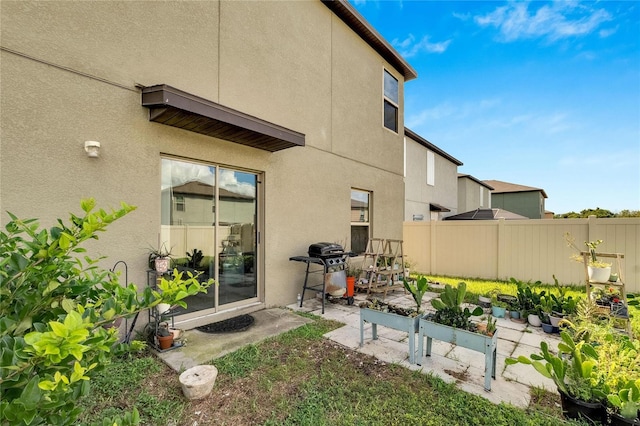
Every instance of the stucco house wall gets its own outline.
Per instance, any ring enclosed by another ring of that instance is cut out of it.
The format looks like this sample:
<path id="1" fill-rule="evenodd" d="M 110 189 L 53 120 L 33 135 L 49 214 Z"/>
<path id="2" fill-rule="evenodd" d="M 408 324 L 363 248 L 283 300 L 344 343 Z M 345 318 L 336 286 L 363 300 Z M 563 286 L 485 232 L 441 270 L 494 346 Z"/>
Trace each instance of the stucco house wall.
<path id="1" fill-rule="evenodd" d="M 464 174 L 458 174 L 458 212 L 461 213 L 481 208 L 491 208 L 492 204 L 491 191 L 493 188 L 481 181 L 470 175 Z"/>
<path id="2" fill-rule="evenodd" d="M 447 215 L 458 213 L 458 194 L 457 169 L 462 163 L 454 158 L 414 132 L 405 127 L 405 159 L 406 163 L 405 178 L 405 221 L 414 221 L 421 217 L 423 221 L 438 220 Z M 428 182 L 429 167 L 428 156 L 433 155 L 433 183 Z M 449 211 L 442 211 L 441 207 Z"/>
<path id="3" fill-rule="evenodd" d="M 243 311 L 292 303 L 301 289 L 304 265 L 288 261 L 290 256 L 305 254 L 309 244 L 319 241 L 346 241 L 350 234 L 350 188 L 372 191 L 371 226 L 374 237 L 402 239 L 404 192 L 403 169 L 403 85 L 408 71 L 397 69 L 322 2 L 207 2 L 1 2 L 2 138 L 0 148 L 0 222 L 6 223 L 5 209 L 21 217 L 39 217 L 45 227 L 72 211 L 78 213 L 79 199 L 93 195 L 101 206 L 117 206 L 122 199 L 139 209 L 112 226 L 109 232 L 88 247 L 109 258 L 102 265 L 109 268 L 119 259 L 128 263 L 130 281 L 146 285 L 146 250 L 157 243 L 160 230 L 160 159 L 173 158 L 251 171 L 260 175 L 260 264 L 257 301 Z M 141 105 L 141 88 L 162 83 L 305 135 L 305 146 L 270 152 L 148 121 L 150 111 Z M 383 69 L 399 80 L 399 130 L 397 134 L 382 126 Z M 83 146 L 85 140 L 98 140 L 102 145 L 99 158 L 88 158 Z M 212 321 L 213 317 L 185 322 L 185 328 Z M 231 314 L 219 312 L 220 319 Z"/>

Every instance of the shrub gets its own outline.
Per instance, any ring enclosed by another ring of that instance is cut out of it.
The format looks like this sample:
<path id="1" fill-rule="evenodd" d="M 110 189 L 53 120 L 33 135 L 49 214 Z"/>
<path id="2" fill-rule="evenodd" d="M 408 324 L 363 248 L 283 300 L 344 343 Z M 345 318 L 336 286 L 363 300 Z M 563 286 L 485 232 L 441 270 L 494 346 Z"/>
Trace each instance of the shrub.
<path id="1" fill-rule="evenodd" d="M 116 328 L 102 327 L 120 318 L 132 316 L 159 303 L 179 303 L 185 296 L 184 291 L 161 294 L 147 287 L 140 294 L 134 284 L 120 285 L 117 274 L 97 267 L 98 259 L 88 256 L 81 244 L 90 239 L 98 239 L 98 233 L 104 231 L 109 224 L 133 211 L 135 207 L 122 203 L 120 209 L 107 212 L 102 209 L 95 211 L 95 199 L 81 201 L 83 216 L 71 214 L 68 225 L 58 218 L 57 225 L 48 230 L 40 229 L 36 219 L 22 220 L 8 212 L 11 220 L 0 234 L 0 418 L 3 425 L 42 424 L 61 425 L 72 424 L 80 413 L 75 401 L 89 392 L 89 382 L 92 375 L 107 363 L 114 354 L 125 349 L 125 345 L 118 345 L 118 332 Z M 164 283 L 169 288 L 179 288 L 192 295 L 205 290 L 212 282 L 201 284 L 191 275 L 185 280 L 180 275 Z M 136 412 L 124 418 L 124 423 L 135 423 L 138 417 Z"/>

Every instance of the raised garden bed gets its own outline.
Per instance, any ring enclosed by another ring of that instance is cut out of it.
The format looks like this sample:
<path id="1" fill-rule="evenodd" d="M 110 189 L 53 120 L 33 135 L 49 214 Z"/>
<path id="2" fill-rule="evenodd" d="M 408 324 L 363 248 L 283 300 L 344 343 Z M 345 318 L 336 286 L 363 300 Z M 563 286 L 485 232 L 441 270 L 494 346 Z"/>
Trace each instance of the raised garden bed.
<path id="1" fill-rule="evenodd" d="M 491 378 L 496 379 L 496 362 L 498 330 L 494 331 L 493 336 L 490 336 L 476 332 L 470 331 L 441 324 L 422 318 L 419 320 L 418 335 L 418 341 L 419 345 L 418 354 L 418 364 L 421 365 L 423 357 L 424 342 L 424 338 L 427 337 L 426 348 L 426 356 L 431 356 L 432 340 L 434 339 L 450 343 L 475 351 L 484 353 L 485 357 L 485 380 L 484 387 L 486 391 L 491 391 Z"/>

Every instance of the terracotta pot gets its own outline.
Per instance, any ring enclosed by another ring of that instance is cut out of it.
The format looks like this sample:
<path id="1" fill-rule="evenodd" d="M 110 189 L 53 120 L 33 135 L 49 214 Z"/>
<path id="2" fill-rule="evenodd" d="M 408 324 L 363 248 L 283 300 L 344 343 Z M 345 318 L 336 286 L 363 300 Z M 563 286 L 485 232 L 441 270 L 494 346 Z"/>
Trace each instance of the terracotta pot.
<path id="1" fill-rule="evenodd" d="M 164 350 L 168 349 L 172 346 L 174 338 L 173 334 L 168 335 L 170 336 L 157 336 L 159 344 L 160 349 Z"/>

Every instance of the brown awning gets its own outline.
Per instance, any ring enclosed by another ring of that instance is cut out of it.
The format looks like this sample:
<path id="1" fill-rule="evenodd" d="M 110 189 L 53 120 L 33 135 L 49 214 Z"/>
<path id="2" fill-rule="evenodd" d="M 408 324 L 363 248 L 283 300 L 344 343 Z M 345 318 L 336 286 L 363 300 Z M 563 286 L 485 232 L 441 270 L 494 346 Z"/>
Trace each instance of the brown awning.
<path id="1" fill-rule="evenodd" d="M 430 211 L 443 212 L 450 212 L 450 209 L 435 203 L 430 203 Z"/>
<path id="2" fill-rule="evenodd" d="M 167 85 L 150 86 L 142 89 L 142 105 L 149 108 L 149 120 L 155 122 L 261 149 L 273 152 L 297 146 L 305 146 L 305 135 L 283 127 L 240 112 L 205 99 L 182 91 Z"/>

